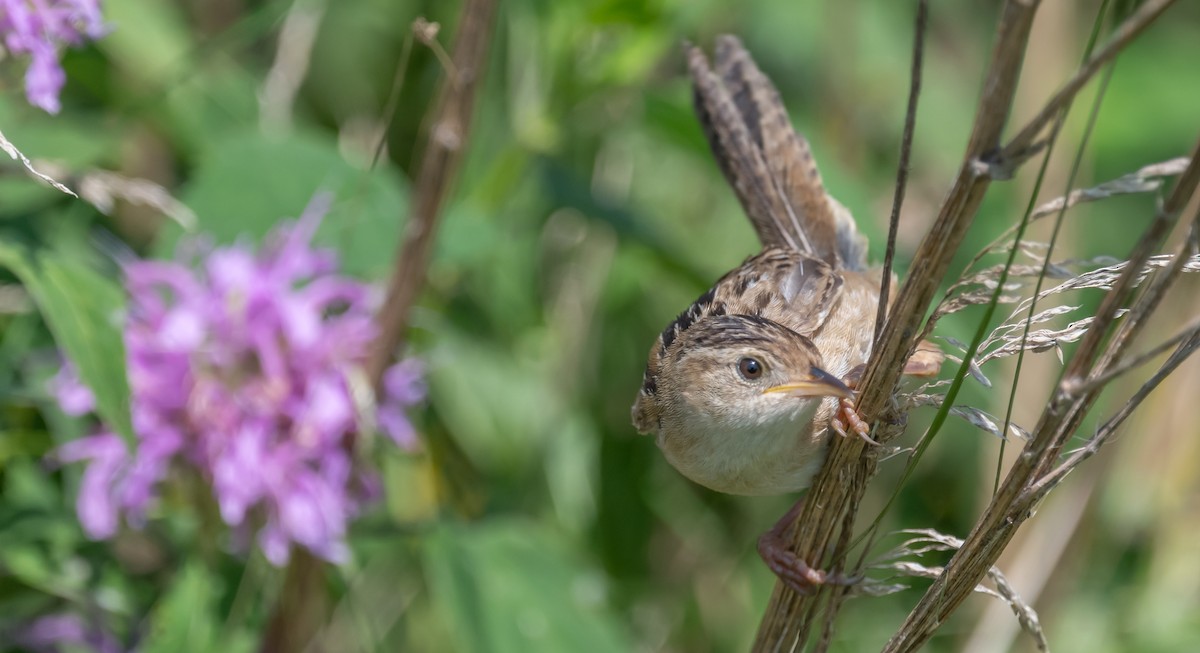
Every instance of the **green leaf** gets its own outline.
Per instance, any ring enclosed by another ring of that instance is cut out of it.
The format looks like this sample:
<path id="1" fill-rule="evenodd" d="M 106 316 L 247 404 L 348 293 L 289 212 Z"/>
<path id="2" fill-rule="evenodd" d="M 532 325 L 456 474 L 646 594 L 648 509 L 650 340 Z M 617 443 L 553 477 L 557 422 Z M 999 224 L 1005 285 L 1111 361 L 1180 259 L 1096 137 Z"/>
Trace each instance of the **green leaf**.
<path id="1" fill-rule="evenodd" d="M 105 7 L 105 19 L 119 27 L 95 44 L 117 64 L 137 72 L 144 80 L 160 85 L 166 85 L 177 68 L 188 61 L 188 55 L 194 44 L 189 32 L 184 11 L 169 4 L 148 0 L 109 0 Z"/>
<path id="2" fill-rule="evenodd" d="M 32 256 L 8 245 L 0 244 L 0 266 L 7 267 L 19 278 L 36 302 L 58 344 L 77 368 L 81 378 L 92 390 L 96 398 L 97 410 L 105 422 L 132 445 L 133 435 L 129 405 L 130 394 L 125 369 L 125 350 L 118 322 L 124 306 L 124 296 L 119 286 L 96 271 L 54 252 L 42 251 Z"/>
<path id="3" fill-rule="evenodd" d="M 4 469 L 9 460 L 20 457 L 30 457 L 39 458 L 45 454 L 52 445 L 52 441 L 47 437 L 45 432 L 32 430 L 0 430 L 0 470 Z"/>
<path id="4" fill-rule="evenodd" d="M 219 597 L 220 588 L 218 579 L 200 563 L 192 561 L 181 569 L 167 593 L 156 605 L 151 616 L 151 631 L 139 649 L 147 653 L 167 653 L 204 652 L 218 650 L 217 643 L 219 628 L 219 619 L 216 613 L 216 602 Z"/>
<path id="5" fill-rule="evenodd" d="M 552 532 L 528 521 L 495 520 L 468 525 L 446 525 L 427 539 L 424 553 L 425 565 L 436 604 L 457 641 L 457 650 L 481 653 L 513 653 L 537 650 L 583 653 L 631 650 L 629 636 L 603 605 L 604 585 L 600 572 L 585 568 L 566 553 L 567 545 Z"/>
<path id="6" fill-rule="evenodd" d="M 56 571 L 46 558 L 43 552 L 34 546 L 7 546 L 0 554 L 0 561 L 3 565 L 6 573 L 30 586 L 50 593 L 54 592 L 54 580 Z"/>
<path id="7" fill-rule="evenodd" d="M 347 273 L 365 276 L 382 276 L 391 266 L 408 207 L 403 181 L 392 171 L 381 167 L 372 172 L 353 166 L 342 157 L 334 141 L 320 136 L 299 134 L 284 139 L 270 138 L 254 130 L 216 141 L 199 162 L 198 170 L 180 198 L 199 215 L 199 231 L 225 244 L 246 237 L 258 242 L 281 221 L 299 216 L 317 192 L 332 192 L 334 204 L 317 235 L 316 242 L 338 249 Z M 160 255 L 171 251 L 181 234 L 179 228 L 168 228 L 157 246 Z"/>
<path id="8" fill-rule="evenodd" d="M 16 94 L 10 94 L 0 99 L 0 124 L 6 125 L 6 130 L 16 146 L 30 158 L 52 161 L 75 171 L 98 165 L 105 160 L 111 158 L 119 146 L 122 132 L 113 128 L 98 115 L 86 114 L 74 114 L 67 120 L 38 111 L 31 111 L 24 103 L 24 98 Z M 52 196 L 61 197 L 60 193 L 35 183 L 34 187 L 43 188 Z"/>

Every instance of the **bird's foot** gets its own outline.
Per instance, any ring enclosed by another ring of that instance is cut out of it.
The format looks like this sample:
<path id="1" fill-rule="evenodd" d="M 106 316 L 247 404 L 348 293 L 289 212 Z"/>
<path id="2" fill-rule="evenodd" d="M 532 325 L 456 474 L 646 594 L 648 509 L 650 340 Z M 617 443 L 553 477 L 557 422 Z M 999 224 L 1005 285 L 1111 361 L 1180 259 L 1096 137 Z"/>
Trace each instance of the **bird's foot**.
<path id="1" fill-rule="evenodd" d="M 787 528 L 798 515 L 803 504 L 803 497 L 772 529 L 760 536 L 758 543 L 758 551 L 765 563 L 780 580 L 791 589 L 801 595 L 810 595 L 820 585 L 834 585 L 847 586 L 856 584 L 862 580 L 862 575 L 847 576 L 842 574 L 834 574 L 811 567 L 794 552 L 790 549 L 783 536 Z"/>
<path id="2" fill-rule="evenodd" d="M 831 419 L 830 425 L 841 437 L 846 437 L 851 430 L 868 443 L 878 446 L 880 443 L 870 437 L 870 424 L 861 418 L 855 407 L 853 400 L 849 398 L 843 398 L 840 403 L 838 412 Z"/>

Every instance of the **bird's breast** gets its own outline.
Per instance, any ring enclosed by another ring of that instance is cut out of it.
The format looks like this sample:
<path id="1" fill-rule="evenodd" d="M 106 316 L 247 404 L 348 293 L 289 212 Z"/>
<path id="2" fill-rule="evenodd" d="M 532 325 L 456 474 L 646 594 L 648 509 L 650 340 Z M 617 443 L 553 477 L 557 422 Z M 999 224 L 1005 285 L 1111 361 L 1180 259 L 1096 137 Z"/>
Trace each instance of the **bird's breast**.
<path id="1" fill-rule="evenodd" d="M 795 419 L 776 423 L 735 425 L 701 420 L 666 420 L 656 440 L 669 463 L 690 480 L 716 491 L 741 495 L 774 495 L 796 492 L 809 486 L 812 478 L 824 460 L 828 439 L 824 422 L 814 426 L 813 418 L 828 412 L 823 404 L 835 401 L 829 399 L 819 403 L 813 402 L 811 410 Z"/>

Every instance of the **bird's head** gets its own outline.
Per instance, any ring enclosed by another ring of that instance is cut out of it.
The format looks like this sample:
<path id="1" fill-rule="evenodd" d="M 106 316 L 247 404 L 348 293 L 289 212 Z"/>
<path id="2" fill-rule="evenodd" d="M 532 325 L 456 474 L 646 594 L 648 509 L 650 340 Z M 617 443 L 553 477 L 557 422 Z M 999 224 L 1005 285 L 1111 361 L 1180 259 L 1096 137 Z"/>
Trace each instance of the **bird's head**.
<path id="1" fill-rule="evenodd" d="M 656 434 L 659 445 L 670 462 L 688 478 L 716 490 L 744 494 L 759 494 L 792 491 L 805 487 L 823 457 L 825 424 L 815 424 L 820 406 L 828 398 L 853 396 L 851 389 L 823 368 L 820 353 L 810 339 L 776 322 L 752 315 L 708 316 L 692 324 L 659 353 L 648 385 L 653 391 L 643 390 L 633 408 L 634 420 L 639 430 Z"/>
<path id="2" fill-rule="evenodd" d="M 850 397 L 853 393 L 845 384 L 822 368 L 821 355 L 810 339 L 772 320 L 750 315 L 724 315 L 705 318 L 693 324 L 676 338 L 660 359 L 655 381 L 656 393 L 649 399 L 657 403 L 648 413 L 657 423 L 644 420 L 637 425 L 644 431 L 685 430 L 691 436 L 737 437 L 738 433 L 747 430 L 768 430 L 812 417 L 821 400 L 827 397 Z"/>

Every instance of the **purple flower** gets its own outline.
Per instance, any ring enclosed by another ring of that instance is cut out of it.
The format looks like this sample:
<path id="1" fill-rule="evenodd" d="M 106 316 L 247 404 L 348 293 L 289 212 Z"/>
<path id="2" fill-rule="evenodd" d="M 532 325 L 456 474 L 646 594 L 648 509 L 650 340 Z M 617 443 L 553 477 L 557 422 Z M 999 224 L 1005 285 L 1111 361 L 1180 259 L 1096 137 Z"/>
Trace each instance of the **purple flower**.
<path id="1" fill-rule="evenodd" d="M 121 482 L 129 463 L 126 449 L 119 436 L 109 433 L 101 433 L 66 443 L 55 452 L 57 460 L 64 463 L 86 461 L 90 463 L 83 473 L 76 507 L 80 522 L 86 532 L 97 538 L 106 538 L 115 535 L 119 520 L 119 504 L 114 499 L 114 491 Z"/>
<path id="2" fill-rule="evenodd" d="M 384 389 L 383 398 L 378 408 L 378 417 L 380 429 L 402 448 L 411 449 L 417 445 L 416 433 L 404 411 L 406 407 L 423 401 L 427 391 L 423 376 L 423 367 L 418 360 L 407 360 L 393 366 L 385 372 L 383 381 Z"/>
<path id="3" fill-rule="evenodd" d="M 59 64 L 58 49 L 60 45 L 81 45 L 85 39 L 97 39 L 104 35 L 106 28 L 100 15 L 99 0 L 0 0 L 0 33 L 6 49 L 15 54 L 29 54 L 30 61 L 25 80 L 27 98 L 30 103 L 54 115 L 60 110 L 59 94 L 65 81 L 65 74 Z"/>
<path id="4" fill-rule="evenodd" d="M 69 361 L 65 361 L 57 374 L 49 380 L 49 390 L 54 395 L 63 411 L 67 414 L 73 416 L 79 416 L 91 412 L 95 409 L 95 399 L 92 392 L 80 379 L 77 371 Z"/>
<path id="5" fill-rule="evenodd" d="M 373 316 L 375 294 L 363 283 L 336 274 L 337 260 L 333 252 L 311 248 L 310 241 L 323 211 L 309 211 L 296 222 L 276 231 L 259 253 L 243 243 L 199 253 L 194 266 L 181 262 L 137 262 L 126 268 L 130 305 L 124 333 L 136 448 L 128 453 L 118 437 L 107 432 L 66 444 L 56 455 L 64 462 L 88 460 L 77 505 L 82 526 L 93 538 L 113 535 L 121 515 L 136 526 L 144 520 L 163 482 L 174 468 L 192 468 L 210 483 L 222 519 L 244 536 L 256 530 L 260 547 L 271 562 L 282 565 L 296 544 L 332 562 L 348 559 L 345 536 L 348 523 L 372 496 L 374 475 L 355 460 L 351 445 L 362 424 L 376 423 L 392 440 L 405 447 L 415 446 L 417 436 L 404 411 L 425 398 L 421 365 L 406 360 L 387 370 L 383 392 L 373 416 L 364 415 L 355 393 L 375 331 Z M 77 413 L 87 406 L 68 366 L 52 383 L 61 403 Z"/>
<path id="6" fill-rule="evenodd" d="M 98 653 L 118 653 L 125 650 L 115 638 L 96 624 L 87 622 L 79 615 L 64 613 L 43 616 L 17 631 L 13 643 L 29 651 L 46 652 L 88 650 Z"/>

